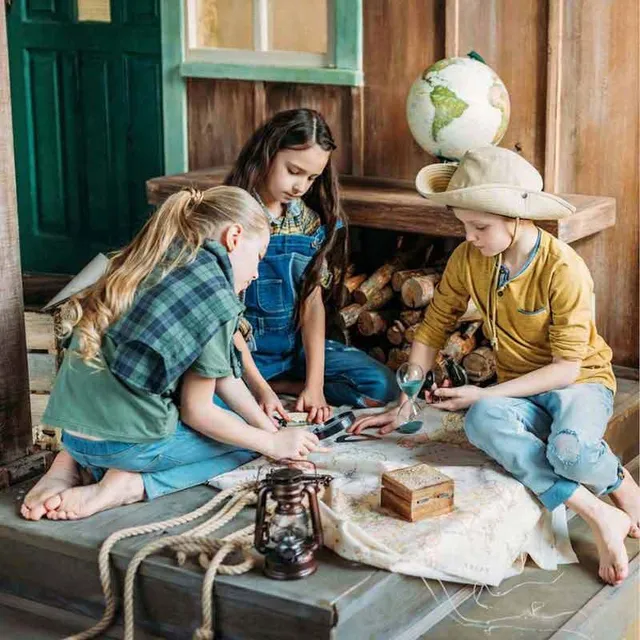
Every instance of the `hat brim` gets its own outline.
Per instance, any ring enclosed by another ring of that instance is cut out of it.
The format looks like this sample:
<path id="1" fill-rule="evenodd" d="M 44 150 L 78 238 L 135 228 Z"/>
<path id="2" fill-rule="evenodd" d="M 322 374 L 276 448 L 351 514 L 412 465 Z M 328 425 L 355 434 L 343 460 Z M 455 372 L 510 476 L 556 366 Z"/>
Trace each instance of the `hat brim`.
<path id="1" fill-rule="evenodd" d="M 535 220 L 556 220 L 568 217 L 576 211 L 575 207 L 558 196 L 540 191 L 532 191 L 505 184 L 486 184 L 446 191 L 446 186 L 458 166 L 451 164 L 433 164 L 423 168 L 416 177 L 416 188 L 423 197 L 437 204 L 486 212 L 508 217 Z"/>

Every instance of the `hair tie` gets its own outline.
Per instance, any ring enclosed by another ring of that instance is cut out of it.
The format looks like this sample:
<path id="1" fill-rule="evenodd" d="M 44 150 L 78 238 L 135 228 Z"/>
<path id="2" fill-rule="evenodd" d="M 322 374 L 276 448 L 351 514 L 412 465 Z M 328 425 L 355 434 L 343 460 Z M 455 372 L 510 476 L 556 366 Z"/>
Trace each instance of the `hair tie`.
<path id="1" fill-rule="evenodd" d="M 192 208 L 196 208 L 198 206 L 203 202 L 204 198 L 204 193 L 200 190 L 194 187 L 190 187 L 186 190 L 189 192 L 190 196 L 189 204 Z"/>

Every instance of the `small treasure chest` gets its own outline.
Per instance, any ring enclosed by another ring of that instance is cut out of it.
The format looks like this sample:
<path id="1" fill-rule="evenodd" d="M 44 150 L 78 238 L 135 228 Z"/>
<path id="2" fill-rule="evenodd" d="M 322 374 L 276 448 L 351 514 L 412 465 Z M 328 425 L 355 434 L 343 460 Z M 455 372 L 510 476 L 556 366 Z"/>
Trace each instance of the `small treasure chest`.
<path id="1" fill-rule="evenodd" d="M 453 510 L 454 498 L 454 483 L 452 479 L 440 472 L 435 468 L 426 464 L 418 464 L 413 466 L 406 467 L 383 473 L 381 484 L 381 506 L 390 509 L 406 520 L 413 522 L 432 516 L 445 514 Z"/>

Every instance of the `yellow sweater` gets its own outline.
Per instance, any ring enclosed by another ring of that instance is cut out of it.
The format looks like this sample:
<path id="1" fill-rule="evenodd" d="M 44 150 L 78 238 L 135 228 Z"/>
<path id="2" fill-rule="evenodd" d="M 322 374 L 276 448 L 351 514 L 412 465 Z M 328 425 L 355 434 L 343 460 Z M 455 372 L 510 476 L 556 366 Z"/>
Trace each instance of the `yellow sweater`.
<path id="1" fill-rule="evenodd" d="M 536 370 L 551 363 L 553 357 L 582 361 L 577 383 L 601 383 L 615 392 L 616 384 L 611 365 L 611 349 L 597 332 L 593 318 L 593 281 L 585 264 L 572 248 L 543 230 L 538 251 L 525 270 L 490 295 L 490 286 L 495 287 L 495 273 L 497 258 L 484 257 L 470 242 L 464 242 L 453 252 L 422 323 L 415 335 L 415 340 L 437 349 L 442 348 L 460 316 L 465 312 L 470 297 L 482 313 L 484 334 L 491 339 L 493 310 L 487 306 L 495 305 L 495 337 L 498 347 L 496 351 L 498 381 L 503 382 Z"/>

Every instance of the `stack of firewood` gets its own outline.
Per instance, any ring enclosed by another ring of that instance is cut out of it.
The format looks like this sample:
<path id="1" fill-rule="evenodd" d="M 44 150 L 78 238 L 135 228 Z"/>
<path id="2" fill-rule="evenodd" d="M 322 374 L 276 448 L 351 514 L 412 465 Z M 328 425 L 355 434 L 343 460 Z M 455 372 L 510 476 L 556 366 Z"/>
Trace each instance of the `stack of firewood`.
<path id="1" fill-rule="evenodd" d="M 416 268 L 407 268 L 411 261 L 411 254 L 402 253 L 380 267 L 371 275 L 349 272 L 345 280 L 342 298 L 342 307 L 338 312 L 338 323 L 346 341 L 366 350 L 371 356 L 395 370 L 408 359 L 415 334 L 432 299 L 444 267 L 444 263 Z M 491 348 L 484 343 L 481 328 L 481 315 L 471 301 L 468 308 L 460 320 L 457 329 L 451 336 L 442 352 L 439 364 L 444 362 L 445 356 L 464 366 L 470 382 L 480 384 L 490 381 L 495 374 L 495 359 Z"/>

